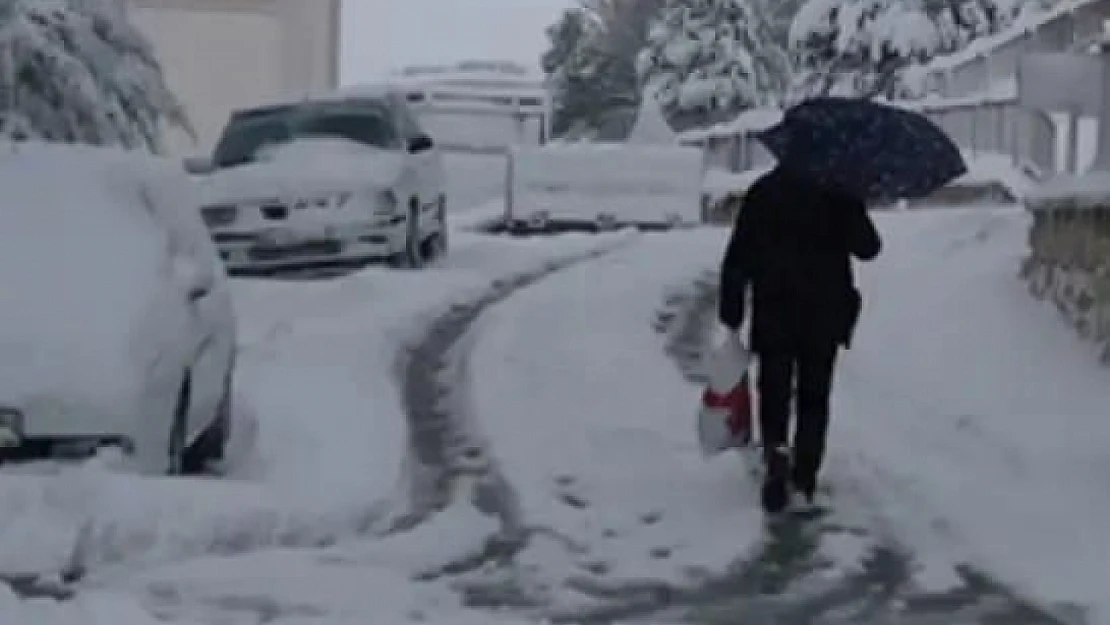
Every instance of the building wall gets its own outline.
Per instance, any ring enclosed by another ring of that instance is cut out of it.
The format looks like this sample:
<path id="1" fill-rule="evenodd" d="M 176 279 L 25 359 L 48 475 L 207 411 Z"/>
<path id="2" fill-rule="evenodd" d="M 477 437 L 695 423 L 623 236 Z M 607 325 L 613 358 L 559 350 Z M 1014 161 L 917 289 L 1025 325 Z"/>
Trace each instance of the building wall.
<path id="1" fill-rule="evenodd" d="M 1031 33 L 1026 33 L 994 49 L 988 58 L 989 76 L 989 81 L 997 81 L 1016 77 L 1021 56 L 1034 48 L 1037 42 Z"/>
<path id="2" fill-rule="evenodd" d="M 1103 23 L 1110 18 L 1110 1 L 1100 0 L 1083 6 L 1076 10 L 1075 17 L 1076 39 L 1084 40 L 1100 34 L 1103 29 Z"/>
<path id="3" fill-rule="evenodd" d="M 131 0 L 131 20 L 150 39 L 163 66 L 168 84 L 184 104 L 198 134 L 195 143 L 183 133 L 171 131 L 167 136 L 167 151 L 176 156 L 206 155 L 210 152 L 230 113 L 235 109 L 296 98 L 335 88 L 337 84 L 339 0 L 174 0 Z"/>
<path id="4" fill-rule="evenodd" d="M 277 0 L 277 9 L 280 15 L 285 40 L 283 47 L 284 88 L 286 96 L 298 98 L 333 90 L 338 86 L 339 43 L 340 33 L 340 0 Z"/>

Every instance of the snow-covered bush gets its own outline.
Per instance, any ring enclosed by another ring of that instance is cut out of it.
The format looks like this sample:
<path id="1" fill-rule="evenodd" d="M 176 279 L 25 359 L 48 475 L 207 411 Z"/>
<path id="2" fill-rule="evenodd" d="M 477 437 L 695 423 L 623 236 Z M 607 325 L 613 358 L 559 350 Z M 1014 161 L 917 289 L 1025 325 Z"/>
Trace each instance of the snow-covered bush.
<path id="1" fill-rule="evenodd" d="M 680 127 L 697 124 L 733 115 L 745 109 L 777 103 L 784 92 L 790 73 L 790 58 L 777 40 L 773 26 L 758 0 L 669 0 L 650 30 L 647 45 L 638 58 L 638 72 L 642 80 L 653 87 L 670 119 L 685 118 L 689 123 L 678 122 Z"/>
<path id="2" fill-rule="evenodd" d="M 18 139 L 25 138 L 162 150 L 162 130 L 170 124 L 192 132 L 182 106 L 165 84 L 161 67 L 148 40 L 128 21 L 122 0 L 0 0 L 0 135 Z"/>

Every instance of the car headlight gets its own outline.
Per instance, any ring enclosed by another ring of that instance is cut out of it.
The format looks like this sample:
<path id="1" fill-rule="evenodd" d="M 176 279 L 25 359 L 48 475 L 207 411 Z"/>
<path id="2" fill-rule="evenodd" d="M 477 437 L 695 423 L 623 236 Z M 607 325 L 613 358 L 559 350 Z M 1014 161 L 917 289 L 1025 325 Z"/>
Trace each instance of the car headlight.
<path id="1" fill-rule="evenodd" d="M 24 431 L 23 422 L 23 416 L 20 411 L 10 408 L 0 407 L 0 448 L 18 446 L 22 440 Z"/>
<path id="2" fill-rule="evenodd" d="M 230 225 L 237 219 L 238 213 L 238 206 L 231 204 L 227 205 L 214 205 L 206 206 L 201 209 L 202 218 L 208 227 L 220 227 Z"/>
<path id="3" fill-rule="evenodd" d="M 398 207 L 398 198 L 392 189 L 386 189 L 377 193 L 374 204 L 374 213 L 377 215 L 391 215 L 395 213 Z"/>

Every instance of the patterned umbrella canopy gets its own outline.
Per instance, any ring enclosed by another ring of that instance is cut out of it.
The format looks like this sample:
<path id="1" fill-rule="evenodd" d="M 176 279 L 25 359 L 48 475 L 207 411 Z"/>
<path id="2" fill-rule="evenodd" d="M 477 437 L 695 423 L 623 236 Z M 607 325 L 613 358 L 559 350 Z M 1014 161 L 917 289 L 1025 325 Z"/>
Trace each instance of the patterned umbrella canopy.
<path id="1" fill-rule="evenodd" d="M 860 98 L 821 97 L 804 101 L 788 110 L 780 123 L 756 136 L 781 163 L 807 172 L 823 182 L 837 186 L 867 200 L 893 200 L 925 197 L 968 171 L 959 149 L 945 133 L 924 115 Z"/>

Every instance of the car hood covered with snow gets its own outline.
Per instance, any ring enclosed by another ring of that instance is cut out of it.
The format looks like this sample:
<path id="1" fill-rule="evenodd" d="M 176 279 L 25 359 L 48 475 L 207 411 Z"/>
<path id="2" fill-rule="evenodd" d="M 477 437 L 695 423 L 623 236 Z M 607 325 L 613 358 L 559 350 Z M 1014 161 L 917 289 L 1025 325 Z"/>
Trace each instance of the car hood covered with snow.
<path id="1" fill-rule="evenodd" d="M 155 158 L 113 150 L 49 145 L 0 143 L 0 205 L 0 290 L 4 295 L 0 310 L 0 404 L 29 412 L 36 406 L 75 407 L 121 413 L 134 407 L 119 404 L 134 398 L 143 372 L 158 349 L 151 312 L 168 287 L 163 275 L 168 242 L 141 201 L 145 169 L 162 165 Z"/>
<path id="2" fill-rule="evenodd" d="M 200 179 L 202 199 L 205 205 L 233 203 L 277 198 L 306 199 L 340 193 L 389 188 L 399 183 L 403 170 L 405 156 L 402 152 L 379 149 L 344 140 L 314 139 L 296 141 L 267 149 L 259 153 L 255 162 L 221 169 Z"/>

